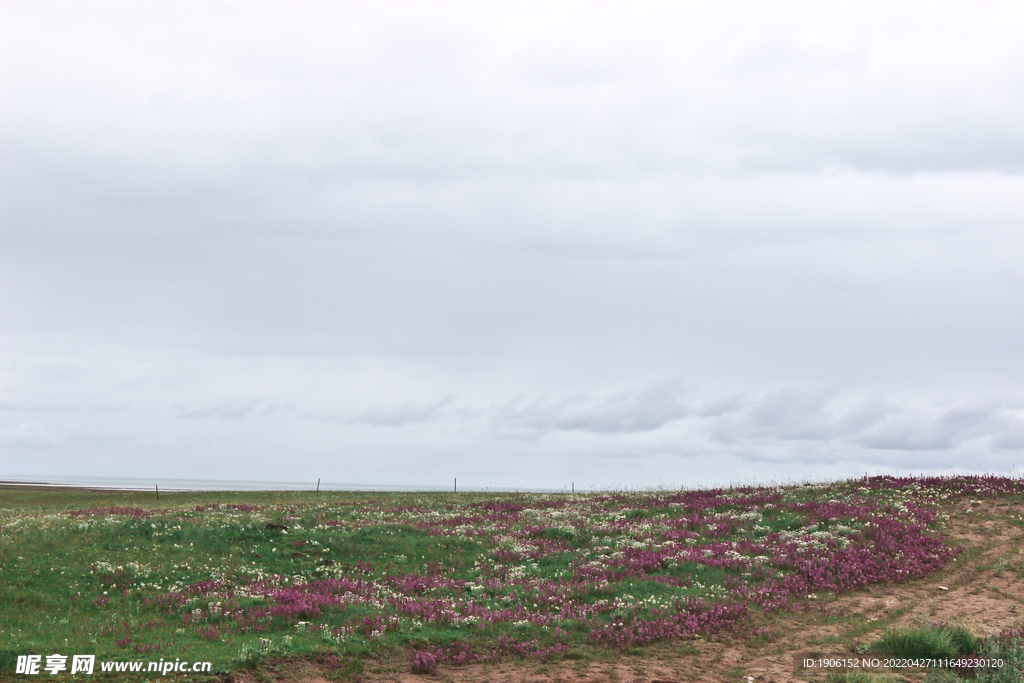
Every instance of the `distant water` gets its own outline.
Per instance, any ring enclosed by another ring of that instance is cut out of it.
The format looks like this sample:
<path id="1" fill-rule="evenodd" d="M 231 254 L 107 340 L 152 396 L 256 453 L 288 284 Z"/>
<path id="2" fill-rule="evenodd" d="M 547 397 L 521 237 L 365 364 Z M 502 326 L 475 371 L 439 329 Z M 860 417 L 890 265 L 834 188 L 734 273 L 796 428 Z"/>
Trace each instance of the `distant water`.
<path id="1" fill-rule="evenodd" d="M 138 490 L 155 490 L 158 485 L 161 491 L 311 491 L 317 489 L 317 482 L 282 482 L 190 479 L 76 477 L 54 476 L 39 476 L 35 477 L 7 476 L 0 474 L 0 484 L 35 485 L 133 491 Z M 318 485 L 320 491 L 381 491 L 408 492 L 451 491 L 453 486 L 409 486 L 378 484 L 364 484 L 329 482 L 322 482 Z M 500 487 L 480 487 L 464 486 L 460 484 L 457 490 L 469 492 L 568 492 L 568 489 L 551 489 Z"/>

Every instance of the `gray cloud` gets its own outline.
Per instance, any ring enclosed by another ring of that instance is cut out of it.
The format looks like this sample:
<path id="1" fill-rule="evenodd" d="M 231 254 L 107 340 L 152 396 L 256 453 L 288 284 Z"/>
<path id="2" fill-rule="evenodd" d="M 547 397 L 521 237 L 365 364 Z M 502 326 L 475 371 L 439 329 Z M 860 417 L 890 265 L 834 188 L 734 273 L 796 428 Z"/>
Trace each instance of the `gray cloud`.
<path id="1" fill-rule="evenodd" d="M 620 391 L 601 394 L 585 393 L 554 400 L 536 399 L 532 401 L 515 400 L 502 407 L 495 416 L 498 427 L 536 431 L 577 431 L 598 433 L 615 432 L 641 432 L 657 430 L 666 424 L 684 418 L 692 410 L 681 400 L 685 390 L 677 384 L 669 382 L 633 391 Z"/>
<path id="2" fill-rule="evenodd" d="M 607 483 L 667 479 L 693 469 L 720 478 L 743 466 L 768 476 L 928 464 L 1007 469 L 1023 448 L 1020 410 L 1024 221 L 1024 55 L 1022 18 L 1013 3 L 931 7 L 911 2 L 805 7 L 758 3 L 518 6 L 263 4 L 259 9 L 214 3 L 4 3 L 0 131 L 1 243 L 0 432 L 7 435 L 4 470 L 203 471 L 229 479 L 246 462 L 269 471 L 291 458 L 370 481 L 401 472 L 421 479 L 450 467 L 487 478 L 569 476 L 584 470 Z"/>
<path id="3" fill-rule="evenodd" d="M 749 401 L 742 411 L 733 412 L 722 418 L 708 421 L 709 434 L 716 440 L 730 445 L 753 439 L 779 441 L 814 441 L 855 445 L 870 451 L 947 451 L 971 443 L 984 450 L 1013 443 L 1013 434 L 1020 430 L 1021 421 L 1012 405 L 996 402 L 967 405 L 921 405 L 915 402 L 901 403 L 894 400 L 854 399 L 830 393 L 782 390 Z"/>
<path id="4" fill-rule="evenodd" d="M 995 404 L 969 407 L 952 407 L 927 415 L 904 414 L 867 431 L 857 440 L 869 448 L 903 450 L 946 450 L 971 441 L 989 441 L 995 443 L 1005 442 L 1007 432 L 1019 427 L 1021 421 L 1003 407 Z"/>
<path id="5" fill-rule="evenodd" d="M 249 400 L 224 401 L 215 405 L 198 408 L 180 409 L 175 416 L 184 419 L 198 419 L 213 418 L 239 420 L 252 416 L 261 401 L 253 399 Z"/>
<path id="6" fill-rule="evenodd" d="M 386 427 L 398 427 L 436 421 L 440 418 L 442 409 L 452 404 L 456 398 L 454 394 L 450 394 L 435 402 L 428 404 L 422 404 L 414 402 L 406 402 L 394 407 L 386 408 L 368 409 L 342 419 L 350 424 L 361 424 Z"/>
<path id="7" fill-rule="evenodd" d="M 1024 419 L 1017 417 L 1011 424 L 1007 430 L 993 441 L 993 445 L 997 448 L 1018 451 L 1024 450 Z"/>
<path id="8" fill-rule="evenodd" d="M 804 392 L 792 390 L 785 390 L 770 393 L 750 402 L 746 409 L 713 422 L 710 433 L 717 439 L 729 444 L 740 438 L 768 438 L 786 440 L 829 440 L 856 434 L 883 421 L 895 409 L 878 400 L 861 401 L 848 405 L 823 392 Z"/>

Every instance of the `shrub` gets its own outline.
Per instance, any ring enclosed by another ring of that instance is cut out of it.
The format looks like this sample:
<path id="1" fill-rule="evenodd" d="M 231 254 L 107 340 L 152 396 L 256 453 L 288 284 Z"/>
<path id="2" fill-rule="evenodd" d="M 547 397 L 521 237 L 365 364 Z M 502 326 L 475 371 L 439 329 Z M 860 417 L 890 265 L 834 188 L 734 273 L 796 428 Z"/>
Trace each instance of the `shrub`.
<path id="1" fill-rule="evenodd" d="M 426 651 L 419 651 L 413 655 L 411 663 L 411 669 L 413 673 L 424 674 L 432 674 L 436 673 L 437 663 L 437 655 Z"/>

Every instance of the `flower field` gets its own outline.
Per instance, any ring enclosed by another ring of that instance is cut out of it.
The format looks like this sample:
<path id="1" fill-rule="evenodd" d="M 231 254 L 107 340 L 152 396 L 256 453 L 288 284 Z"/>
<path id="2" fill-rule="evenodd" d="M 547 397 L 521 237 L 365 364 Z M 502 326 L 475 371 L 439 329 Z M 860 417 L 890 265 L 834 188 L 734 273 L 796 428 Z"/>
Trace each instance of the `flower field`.
<path id="1" fill-rule="evenodd" d="M 143 494 L 78 494 L 85 506 L 55 499 L 37 505 L 6 488 L 0 519 L 0 629 L 5 643 L 0 668 L 11 673 L 16 654 L 87 653 L 110 659 L 209 659 L 222 672 L 285 656 L 306 658 L 343 676 L 357 674 L 367 658 L 404 658 L 408 670 L 428 674 L 438 667 L 513 658 L 574 659 L 596 649 L 630 651 L 655 643 L 746 629 L 753 614 L 788 609 L 824 594 L 922 577 L 951 561 L 959 551 L 943 540 L 941 503 L 963 497 L 978 499 L 1024 493 L 1024 481 L 996 477 L 910 478 L 877 477 L 822 485 L 564 495 L 514 494 L 346 494 L 271 493 L 177 494 L 143 504 Z"/>

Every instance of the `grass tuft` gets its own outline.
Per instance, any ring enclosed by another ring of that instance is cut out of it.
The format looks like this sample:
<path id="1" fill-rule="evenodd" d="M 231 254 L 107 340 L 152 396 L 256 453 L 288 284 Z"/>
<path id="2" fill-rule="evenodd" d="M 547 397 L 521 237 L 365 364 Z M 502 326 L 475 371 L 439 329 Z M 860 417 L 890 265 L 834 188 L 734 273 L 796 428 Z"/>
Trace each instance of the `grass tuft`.
<path id="1" fill-rule="evenodd" d="M 922 624 L 913 627 L 896 629 L 890 631 L 874 643 L 874 650 L 901 657 L 916 658 L 943 658 L 952 659 L 977 653 L 981 643 L 969 630 L 961 626 L 951 626 L 944 624 Z"/>

